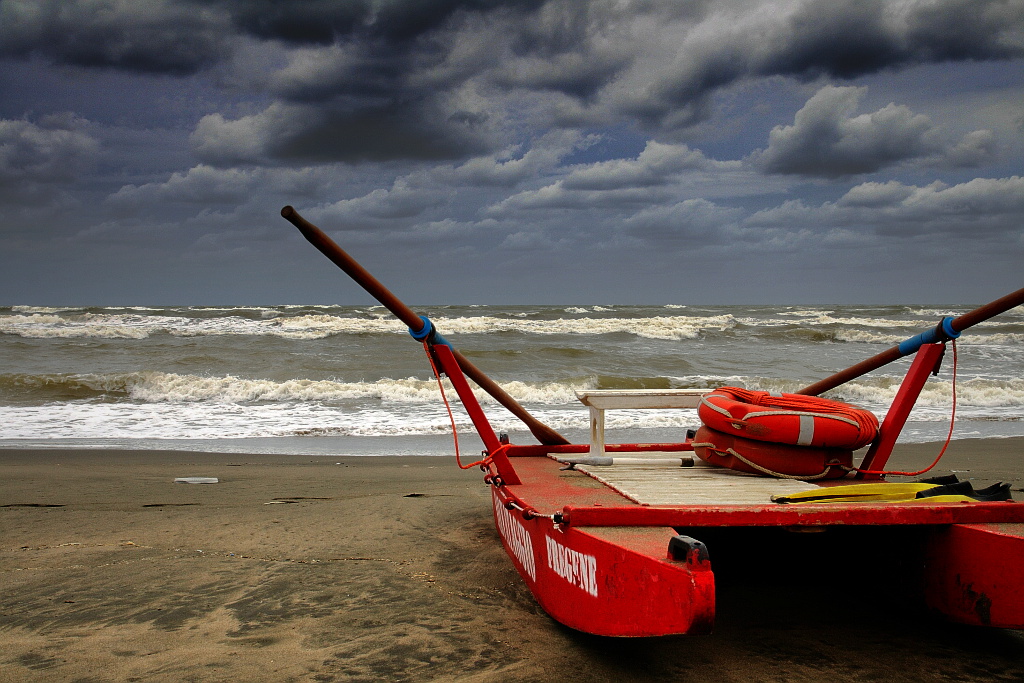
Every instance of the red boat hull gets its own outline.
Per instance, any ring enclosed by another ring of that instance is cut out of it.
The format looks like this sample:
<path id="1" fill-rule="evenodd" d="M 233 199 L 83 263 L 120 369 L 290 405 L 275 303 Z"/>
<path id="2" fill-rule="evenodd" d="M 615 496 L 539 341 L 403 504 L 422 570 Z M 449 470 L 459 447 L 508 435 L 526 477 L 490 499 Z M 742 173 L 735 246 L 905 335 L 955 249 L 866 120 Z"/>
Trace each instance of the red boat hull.
<path id="1" fill-rule="evenodd" d="M 545 451 L 579 452 L 579 446 L 549 447 L 513 446 L 508 452 L 520 483 L 492 485 L 493 518 L 507 554 L 540 605 L 552 618 L 572 628 L 595 635 L 631 637 L 710 633 L 715 619 L 717 582 L 711 565 L 717 550 L 727 550 L 733 566 L 756 567 L 766 551 L 751 550 L 750 558 L 737 557 L 738 548 L 700 544 L 713 531 L 745 530 L 769 538 L 783 530 L 860 531 L 852 554 L 834 568 L 843 572 L 857 561 L 866 543 L 888 536 L 882 529 L 905 530 L 902 561 L 918 586 L 903 586 L 909 594 L 923 594 L 928 607 L 958 622 L 1009 628 L 1024 628 L 1024 504 L 1011 502 L 878 504 L 864 503 L 788 505 L 640 505 L 580 472 L 564 471 Z M 794 563 L 795 574 L 809 558 L 798 554 L 778 561 Z M 672 539 L 688 539 L 680 533 L 694 536 L 689 546 Z M 879 566 L 879 580 L 887 568 Z M 670 544 L 683 551 L 671 553 Z"/>
<path id="2" fill-rule="evenodd" d="M 926 545 L 924 583 L 926 604 L 933 610 L 956 622 L 974 625 L 1017 629 L 1024 628 L 1024 524 L 990 524 L 952 525 L 935 529 Z"/>
<path id="3" fill-rule="evenodd" d="M 526 518 L 505 506 L 515 502 L 498 488 L 493 488 L 495 522 L 509 556 L 539 603 L 552 618 L 574 629 L 598 635 L 632 637 L 678 634 L 710 634 L 715 614 L 715 584 L 707 552 L 692 551 L 675 560 L 668 556 L 668 542 L 676 532 L 670 527 L 593 527 L 578 529 L 554 524 L 546 517 Z"/>

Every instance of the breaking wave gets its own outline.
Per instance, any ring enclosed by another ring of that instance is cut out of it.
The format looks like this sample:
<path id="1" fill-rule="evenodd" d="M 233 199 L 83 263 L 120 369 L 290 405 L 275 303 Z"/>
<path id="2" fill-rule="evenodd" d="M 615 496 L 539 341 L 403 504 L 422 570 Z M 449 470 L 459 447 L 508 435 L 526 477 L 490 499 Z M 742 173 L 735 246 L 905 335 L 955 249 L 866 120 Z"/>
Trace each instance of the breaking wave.
<path id="1" fill-rule="evenodd" d="M 371 382 L 295 379 L 281 381 L 231 376 L 216 377 L 157 372 L 132 373 L 92 374 L 0 375 L 0 397 L 31 398 L 34 402 L 68 400 L 129 400 L 142 403 L 279 403 L 314 402 L 328 405 L 352 401 L 400 404 L 437 403 L 439 396 L 436 379 L 382 379 Z M 508 381 L 499 384 L 507 393 L 521 403 L 537 405 L 578 405 L 576 392 L 597 389 L 712 388 L 725 385 L 737 385 L 756 390 L 795 392 L 803 386 L 795 381 L 751 376 L 722 377 L 695 375 L 679 377 L 624 378 L 609 376 L 586 376 L 551 382 Z M 1019 411 L 1024 404 L 1024 378 L 1001 380 L 974 378 L 957 382 L 957 398 L 960 408 L 996 408 Z M 893 400 L 901 382 L 899 377 L 882 376 L 864 378 L 845 384 L 829 393 L 830 397 L 867 406 L 886 406 Z M 947 408 L 952 402 L 952 381 L 933 378 L 926 385 L 917 406 Z M 484 403 L 493 401 L 479 390 L 477 399 Z M 445 392 L 454 398 L 452 386 L 445 380 Z"/>
<path id="2" fill-rule="evenodd" d="M 30 338 L 68 338 L 141 339 L 160 334 L 184 337 L 225 335 L 274 336 L 290 339 L 321 339 L 338 335 L 403 334 L 408 330 L 401 322 L 390 318 L 362 318 L 317 314 L 261 320 L 237 317 L 199 318 L 86 313 L 79 316 L 70 317 L 39 313 L 0 317 L 0 333 Z M 551 320 L 510 319 L 487 316 L 446 318 L 441 315 L 432 319 L 437 328 L 445 334 L 482 334 L 515 333 L 539 335 L 594 335 L 624 333 L 652 339 L 692 339 L 704 332 L 728 330 L 736 324 L 731 315 L 705 317 L 661 316 L 641 319 L 625 318 L 571 318 Z"/>

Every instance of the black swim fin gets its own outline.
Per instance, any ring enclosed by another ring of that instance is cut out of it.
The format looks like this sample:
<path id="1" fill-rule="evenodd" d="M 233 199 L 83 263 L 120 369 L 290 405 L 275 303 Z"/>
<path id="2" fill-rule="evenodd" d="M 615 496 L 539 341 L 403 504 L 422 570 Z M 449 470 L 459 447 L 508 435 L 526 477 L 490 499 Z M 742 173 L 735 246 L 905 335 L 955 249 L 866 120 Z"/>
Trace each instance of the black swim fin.
<path id="1" fill-rule="evenodd" d="M 919 499 L 933 496 L 956 495 L 972 496 L 976 493 L 970 481 L 959 481 L 955 483 L 944 485 L 940 485 L 924 490 L 918 492 L 915 497 Z"/>
<path id="2" fill-rule="evenodd" d="M 956 474 L 949 474 L 947 475 L 942 475 L 918 479 L 917 481 L 921 483 L 927 483 L 939 485 L 947 485 L 959 483 L 959 480 Z"/>
<path id="3" fill-rule="evenodd" d="M 872 482 L 848 485 L 824 486 L 796 493 L 772 496 L 772 502 L 786 504 L 830 503 L 933 502 L 991 502 L 1011 500 L 1010 485 L 1001 482 L 976 491 L 970 481 L 959 481 L 954 474 L 933 479 L 950 483 L 940 484 L 927 480 L 915 482 Z"/>
<path id="4" fill-rule="evenodd" d="M 926 499 L 941 496 L 961 496 L 981 502 L 994 502 L 1012 500 L 1009 484 L 1000 482 L 976 491 L 970 481 L 966 481 L 953 484 L 938 486 L 917 492 L 915 499 Z"/>

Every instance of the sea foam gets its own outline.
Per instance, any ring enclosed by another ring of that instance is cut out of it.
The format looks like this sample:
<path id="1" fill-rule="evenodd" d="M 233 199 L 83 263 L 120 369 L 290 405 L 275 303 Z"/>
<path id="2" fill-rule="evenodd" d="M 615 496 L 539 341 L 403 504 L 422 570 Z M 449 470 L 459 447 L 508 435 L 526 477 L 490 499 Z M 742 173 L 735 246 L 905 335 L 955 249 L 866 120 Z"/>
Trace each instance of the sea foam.
<path id="1" fill-rule="evenodd" d="M 33 314 L 0 317 L 0 333 L 32 338 L 72 338 L 139 339 L 162 333 L 183 337 L 226 335 L 276 336 L 289 339 L 320 339 L 336 335 L 403 334 L 408 330 L 401 322 L 388 317 L 370 318 L 342 317 L 323 314 L 257 319 L 237 317 L 200 318 L 101 314 L 88 314 L 73 317 Z M 623 318 L 572 318 L 553 320 L 510 319 L 486 316 L 448 318 L 441 316 L 433 318 L 434 325 L 445 334 L 476 334 L 515 333 L 539 335 L 594 335 L 624 333 L 652 339 L 691 339 L 706 331 L 724 331 L 736 325 L 731 315 L 702 317 L 662 316 L 641 319 Z"/>

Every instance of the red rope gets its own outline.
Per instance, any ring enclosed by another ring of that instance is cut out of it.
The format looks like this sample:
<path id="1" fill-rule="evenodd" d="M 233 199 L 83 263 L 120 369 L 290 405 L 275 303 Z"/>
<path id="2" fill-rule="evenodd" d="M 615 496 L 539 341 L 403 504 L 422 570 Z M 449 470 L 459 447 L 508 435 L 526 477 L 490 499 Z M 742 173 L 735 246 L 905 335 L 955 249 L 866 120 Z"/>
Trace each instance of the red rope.
<path id="1" fill-rule="evenodd" d="M 944 445 L 934 460 L 927 468 L 914 472 L 892 471 L 885 470 L 879 471 L 850 468 L 854 471 L 866 474 L 916 476 L 927 472 L 936 466 L 946 451 L 951 441 L 954 428 L 957 402 L 956 384 L 957 378 L 957 349 L 955 340 L 951 340 L 953 353 L 952 386 L 952 406 L 949 431 L 946 438 Z"/>
<path id="2" fill-rule="evenodd" d="M 491 462 L 491 457 L 485 458 L 467 465 L 463 465 L 461 461 L 458 435 L 455 421 L 452 409 L 446 396 L 440 374 L 434 362 L 428 342 L 424 341 L 423 344 L 430 365 L 438 384 L 442 399 L 447 410 L 451 426 L 455 449 L 455 456 L 457 464 L 461 469 L 470 469 L 474 467 L 484 465 L 489 466 Z"/>

